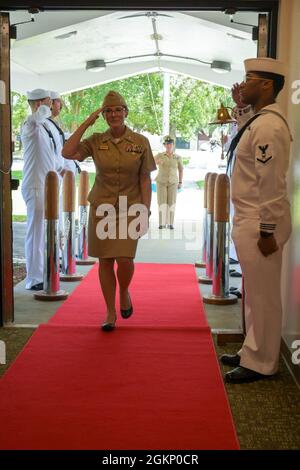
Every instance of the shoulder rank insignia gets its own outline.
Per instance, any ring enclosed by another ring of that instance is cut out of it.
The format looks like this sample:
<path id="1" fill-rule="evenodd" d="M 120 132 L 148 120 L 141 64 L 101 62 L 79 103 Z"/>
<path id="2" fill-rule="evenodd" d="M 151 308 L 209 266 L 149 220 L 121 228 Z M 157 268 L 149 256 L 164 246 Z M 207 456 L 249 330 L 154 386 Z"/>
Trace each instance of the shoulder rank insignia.
<path id="1" fill-rule="evenodd" d="M 100 144 L 99 149 L 100 150 L 108 150 L 109 149 L 108 145 L 102 144 Z"/>
<path id="2" fill-rule="evenodd" d="M 269 146 L 268 144 L 264 146 L 259 146 L 259 148 L 262 154 L 260 159 L 258 156 L 257 158 L 255 159 L 263 164 L 265 164 L 273 158 L 273 156 L 271 156 L 267 157 L 266 152 Z"/>

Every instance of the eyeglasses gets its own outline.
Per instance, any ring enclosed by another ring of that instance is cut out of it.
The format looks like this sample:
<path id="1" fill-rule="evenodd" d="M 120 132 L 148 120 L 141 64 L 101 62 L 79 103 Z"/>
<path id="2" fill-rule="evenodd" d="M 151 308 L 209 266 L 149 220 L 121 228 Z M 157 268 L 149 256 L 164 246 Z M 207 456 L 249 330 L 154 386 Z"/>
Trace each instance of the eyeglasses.
<path id="1" fill-rule="evenodd" d="M 245 83 L 248 83 L 249 81 L 256 80 L 262 81 L 265 80 L 273 81 L 273 80 L 269 78 L 255 77 L 245 75 L 243 79 L 244 84 Z"/>
<path id="2" fill-rule="evenodd" d="M 102 111 L 107 115 L 112 115 L 113 113 L 118 115 L 122 114 L 122 112 L 126 109 L 123 107 L 116 107 L 115 109 L 107 108 L 106 108 Z"/>

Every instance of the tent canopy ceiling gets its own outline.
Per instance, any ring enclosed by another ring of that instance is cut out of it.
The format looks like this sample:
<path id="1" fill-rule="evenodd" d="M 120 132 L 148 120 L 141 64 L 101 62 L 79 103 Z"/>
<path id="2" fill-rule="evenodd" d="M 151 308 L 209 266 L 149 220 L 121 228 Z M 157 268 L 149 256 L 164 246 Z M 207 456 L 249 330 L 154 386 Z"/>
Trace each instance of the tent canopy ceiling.
<path id="1" fill-rule="evenodd" d="M 64 12 L 40 12 L 35 17 L 35 21 L 17 26 L 17 40 L 12 40 L 11 63 L 12 90 L 22 93 L 34 88 L 49 88 L 64 93 L 89 87 L 134 75 L 161 70 L 183 74 L 213 83 L 228 87 L 243 77 L 243 59 L 256 56 L 257 45 L 252 39 L 251 27 L 231 23 L 229 16 L 221 12 L 183 12 L 167 11 L 163 12 L 127 11 L 66 11 Z M 257 13 L 240 13 L 234 16 L 235 21 L 257 26 L 258 20 Z M 95 74 L 86 70 L 86 61 L 101 59 L 107 63 L 105 69 Z M 215 60 L 231 63 L 231 72 L 221 74 L 214 71 L 210 65 Z M 25 10 L 10 13 L 11 24 L 30 20 L 30 14 Z"/>

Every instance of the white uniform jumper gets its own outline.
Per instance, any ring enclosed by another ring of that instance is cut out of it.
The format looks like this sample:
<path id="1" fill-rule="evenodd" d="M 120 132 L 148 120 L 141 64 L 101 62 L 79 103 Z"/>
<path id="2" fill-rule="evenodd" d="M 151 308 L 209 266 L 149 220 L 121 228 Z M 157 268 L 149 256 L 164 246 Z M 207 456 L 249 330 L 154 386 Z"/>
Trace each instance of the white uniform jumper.
<path id="1" fill-rule="evenodd" d="M 76 165 L 75 161 L 66 159 L 61 155 L 63 146 L 64 146 L 65 140 L 65 135 L 68 133 L 64 133 L 57 122 L 52 118 L 48 119 L 49 123 L 48 124 L 52 134 L 53 134 L 57 147 L 57 151 L 58 159 L 59 159 L 64 170 L 68 171 L 72 171 L 75 176 L 76 176 L 78 167 Z"/>
<path id="2" fill-rule="evenodd" d="M 282 250 L 291 233 L 291 226 L 290 207 L 287 196 L 286 179 L 289 162 L 289 153 L 291 137 L 286 122 L 277 113 L 283 116 L 281 111 L 277 104 L 272 104 L 260 110 L 261 116 L 252 122 L 241 138 L 236 150 L 236 158 L 231 181 L 232 197 L 235 212 L 233 224 L 232 236 L 244 276 L 246 298 L 245 304 L 246 337 L 241 349 L 238 353 L 241 357 L 240 365 L 266 375 L 277 373 L 280 348 L 282 321 L 281 290 L 281 278 Z M 279 248 L 276 252 L 264 258 L 257 245 L 260 231 L 273 232 Z"/>
<path id="3" fill-rule="evenodd" d="M 26 290 L 43 281 L 44 255 L 44 199 L 45 177 L 49 171 L 61 171 L 62 167 L 56 156 L 55 145 L 53 140 L 46 131 L 45 127 L 49 130 L 47 118 L 51 115 L 50 108 L 45 105 L 41 105 L 36 112 L 31 115 L 24 124 L 21 131 L 21 138 L 24 149 L 24 162 L 22 188 L 22 195 L 27 207 L 27 229 L 25 241 L 25 250 L 27 277 L 26 278 Z"/>

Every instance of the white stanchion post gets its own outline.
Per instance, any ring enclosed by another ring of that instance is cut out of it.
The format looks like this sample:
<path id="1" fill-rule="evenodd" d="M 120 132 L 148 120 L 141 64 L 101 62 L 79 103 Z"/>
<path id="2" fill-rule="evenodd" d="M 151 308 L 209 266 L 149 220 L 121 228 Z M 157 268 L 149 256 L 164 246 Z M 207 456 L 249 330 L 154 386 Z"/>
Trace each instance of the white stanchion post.
<path id="1" fill-rule="evenodd" d="M 44 273 L 44 290 L 34 294 L 34 298 L 37 300 L 49 301 L 58 300 L 63 300 L 68 297 L 68 293 L 60 289 L 59 260 L 59 238 L 58 227 L 59 209 L 58 198 L 59 200 L 58 189 L 59 184 L 57 172 L 51 170 L 47 175 L 45 181 L 45 250 Z"/>
<path id="2" fill-rule="evenodd" d="M 80 175 L 78 199 L 79 213 L 78 241 L 77 261 L 76 262 L 77 265 L 90 265 L 95 264 L 95 260 L 89 259 L 88 256 L 88 213 L 89 204 L 88 200 L 89 186 L 89 175 L 87 171 L 81 171 Z"/>
<path id="3" fill-rule="evenodd" d="M 75 242 L 75 178 L 72 171 L 66 171 L 63 180 L 63 212 L 62 216 L 63 222 L 63 233 L 61 242 L 62 258 L 62 267 L 60 279 L 67 282 L 78 281 L 82 279 L 83 275 L 76 272 Z"/>
<path id="4" fill-rule="evenodd" d="M 206 303 L 220 305 L 232 304 L 237 303 L 238 299 L 237 296 L 229 294 L 229 239 L 230 223 L 229 210 L 230 182 L 228 176 L 225 174 L 221 174 L 217 176 L 215 183 L 214 198 L 214 231 L 213 254 L 212 290 L 212 295 L 203 295 L 203 301 Z"/>

